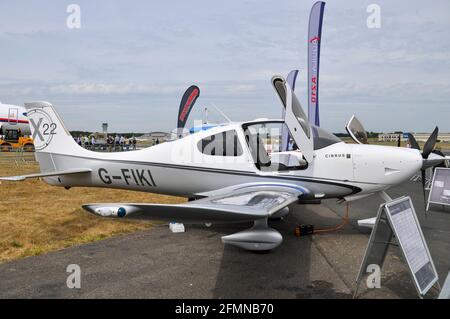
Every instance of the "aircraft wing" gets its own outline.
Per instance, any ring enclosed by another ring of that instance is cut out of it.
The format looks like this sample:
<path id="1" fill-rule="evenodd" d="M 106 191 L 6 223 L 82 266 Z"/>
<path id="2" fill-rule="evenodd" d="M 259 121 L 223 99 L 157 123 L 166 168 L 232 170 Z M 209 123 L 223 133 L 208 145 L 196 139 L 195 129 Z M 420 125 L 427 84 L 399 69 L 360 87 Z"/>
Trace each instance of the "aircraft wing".
<path id="1" fill-rule="evenodd" d="M 148 204 L 126 203 L 105 203 L 89 204 L 83 205 L 83 208 L 92 213 L 106 217 L 124 217 L 138 219 L 155 219 L 184 222 L 206 222 L 251 221 L 268 217 L 294 202 L 304 193 L 301 188 L 289 185 L 255 184 L 249 185 L 245 184 L 235 186 L 215 191 L 216 193 L 212 196 L 180 204 Z"/>
<path id="2" fill-rule="evenodd" d="M 29 178 L 49 177 L 54 176 L 70 175 L 75 174 L 85 173 L 89 173 L 93 170 L 84 168 L 85 169 L 69 169 L 60 171 L 56 171 L 45 173 L 37 173 L 24 175 L 14 176 L 0 177 L 0 180 L 9 181 L 22 181 Z"/>

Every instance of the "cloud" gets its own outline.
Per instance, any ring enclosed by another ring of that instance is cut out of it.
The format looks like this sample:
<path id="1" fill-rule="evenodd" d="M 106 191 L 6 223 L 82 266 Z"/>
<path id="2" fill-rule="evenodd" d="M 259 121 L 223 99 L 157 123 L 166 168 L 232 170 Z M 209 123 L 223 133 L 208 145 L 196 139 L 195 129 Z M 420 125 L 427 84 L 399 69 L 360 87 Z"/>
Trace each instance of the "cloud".
<path id="1" fill-rule="evenodd" d="M 181 87 L 172 85 L 168 86 L 144 85 L 133 83 L 116 84 L 100 83 L 81 83 L 79 84 L 75 84 L 57 85 L 49 87 L 48 90 L 50 94 L 58 94 L 81 95 L 115 95 L 138 94 L 172 94 L 182 89 Z"/>
<path id="2" fill-rule="evenodd" d="M 56 84 L 50 84 L 44 85 L 35 83 L 26 85 L 19 84 L 11 85 L 0 85 L 0 95 L 7 97 L 21 95 L 42 95 L 40 96 L 70 95 L 77 96 L 88 95 L 97 96 L 95 95 L 105 96 L 109 95 L 113 96 L 120 95 L 144 95 L 167 96 L 172 96 L 184 91 L 187 87 L 180 84 L 149 84 L 127 83 L 93 83 L 78 83 Z M 255 92 L 256 86 L 252 84 L 244 83 L 225 83 L 209 83 L 204 85 L 205 90 L 209 90 L 209 95 L 219 95 L 238 96 L 242 94 L 250 94 Z"/>
<path id="3" fill-rule="evenodd" d="M 192 115 L 210 102 L 219 105 L 235 120 L 279 116 L 280 107 L 269 80 L 274 74 L 285 75 L 293 68 L 300 70 L 296 91 L 301 101 L 306 101 L 306 39 L 309 10 L 314 1 L 239 1 L 215 2 L 200 0 L 189 2 L 158 2 L 136 1 L 131 5 L 125 1 L 78 1 L 82 11 L 82 29 L 69 31 L 65 24 L 67 3 L 43 0 L 38 2 L 3 1 L 0 5 L 0 71 L 0 97 L 2 101 L 20 104 L 33 99 L 42 99 L 57 103 L 73 126 L 96 127 L 107 115 L 109 123 L 125 130 L 127 125 L 147 130 L 151 124 L 161 130 L 171 129 L 181 95 L 190 84 L 198 84 L 202 94 Z M 355 111 L 372 128 L 393 129 L 407 113 L 408 126 L 424 128 L 440 121 L 441 131 L 450 131 L 450 123 L 441 119 L 449 115 L 445 106 L 450 100 L 450 39 L 447 34 L 450 23 L 450 2 L 437 0 L 431 4 L 420 1 L 377 1 L 381 7 L 382 27 L 376 30 L 366 28 L 367 6 L 370 2 L 354 0 L 344 3 L 328 1 L 325 9 L 320 77 L 320 99 L 322 122 L 329 130 L 340 131 L 349 114 Z M 87 122 L 78 110 L 96 110 Z M 125 107 L 130 110 L 125 117 L 118 110 Z"/>

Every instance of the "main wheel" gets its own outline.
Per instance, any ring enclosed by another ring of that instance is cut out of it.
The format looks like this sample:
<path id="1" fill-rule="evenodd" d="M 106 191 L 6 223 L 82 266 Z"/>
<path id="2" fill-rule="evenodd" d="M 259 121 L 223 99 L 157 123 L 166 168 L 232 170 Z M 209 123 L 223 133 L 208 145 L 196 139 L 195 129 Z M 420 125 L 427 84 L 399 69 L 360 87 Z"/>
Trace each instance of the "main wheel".
<path id="1" fill-rule="evenodd" d="M 7 143 L 4 143 L 0 146 L 0 150 L 3 152 L 10 152 L 12 150 L 12 146 L 11 145 Z"/>
<path id="2" fill-rule="evenodd" d="M 29 143 L 27 145 L 26 143 L 23 147 L 23 151 L 28 152 L 34 152 L 35 149 L 33 144 Z"/>

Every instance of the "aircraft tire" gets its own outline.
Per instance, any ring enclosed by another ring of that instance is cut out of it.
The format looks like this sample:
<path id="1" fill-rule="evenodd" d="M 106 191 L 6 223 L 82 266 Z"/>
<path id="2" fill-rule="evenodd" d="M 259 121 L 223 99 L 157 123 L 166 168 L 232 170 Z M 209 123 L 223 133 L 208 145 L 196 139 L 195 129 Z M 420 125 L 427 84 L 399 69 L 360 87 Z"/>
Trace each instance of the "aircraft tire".
<path id="1" fill-rule="evenodd" d="M 4 143 L 0 145 L 0 148 L 1 152 L 10 152 L 12 150 L 12 146 L 8 143 Z"/>
<path id="2" fill-rule="evenodd" d="M 23 146 L 23 151 L 26 152 L 34 152 L 35 150 L 34 145 L 30 143 L 28 143 Z"/>

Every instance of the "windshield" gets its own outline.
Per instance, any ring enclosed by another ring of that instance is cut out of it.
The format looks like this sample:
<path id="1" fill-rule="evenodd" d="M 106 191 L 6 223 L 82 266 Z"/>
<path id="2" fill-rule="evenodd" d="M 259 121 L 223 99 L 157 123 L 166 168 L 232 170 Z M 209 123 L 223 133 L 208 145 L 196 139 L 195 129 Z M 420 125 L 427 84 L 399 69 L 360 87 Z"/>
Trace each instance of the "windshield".
<path id="1" fill-rule="evenodd" d="M 312 127 L 314 146 L 314 150 L 318 150 L 336 143 L 342 142 L 342 140 L 338 138 L 338 137 L 327 131 L 319 127 L 315 126 L 310 126 Z"/>

